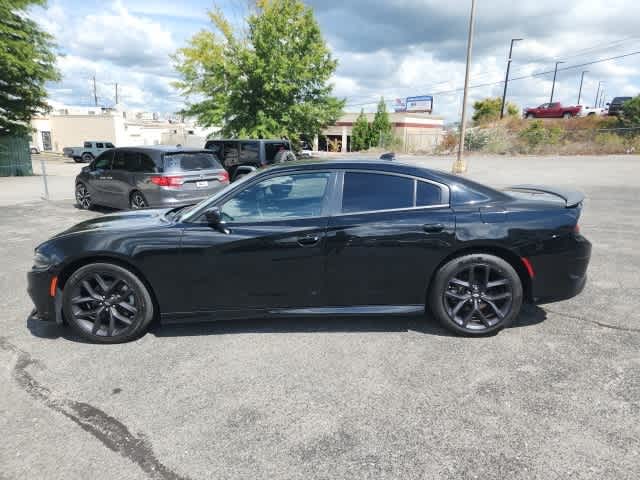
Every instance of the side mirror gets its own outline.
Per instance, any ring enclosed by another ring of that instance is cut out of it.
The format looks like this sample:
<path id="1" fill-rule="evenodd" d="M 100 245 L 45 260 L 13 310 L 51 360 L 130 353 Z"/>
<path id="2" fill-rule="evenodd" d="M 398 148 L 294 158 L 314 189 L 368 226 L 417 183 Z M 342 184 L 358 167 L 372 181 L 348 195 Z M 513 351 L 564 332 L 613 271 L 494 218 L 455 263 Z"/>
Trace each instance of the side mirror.
<path id="1" fill-rule="evenodd" d="M 609 106 L 611 104 L 608 102 L 607 101 L 606 106 Z"/>
<path id="2" fill-rule="evenodd" d="M 388 153 L 384 153 L 378 158 L 381 160 L 386 160 L 391 161 L 395 160 L 395 153 L 393 152 L 386 152 Z"/>
<path id="3" fill-rule="evenodd" d="M 226 222 L 224 221 L 222 213 L 219 207 L 213 207 L 205 212 L 205 217 L 209 225 L 213 228 L 223 233 L 228 234 L 229 230 L 226 226 Z"/>

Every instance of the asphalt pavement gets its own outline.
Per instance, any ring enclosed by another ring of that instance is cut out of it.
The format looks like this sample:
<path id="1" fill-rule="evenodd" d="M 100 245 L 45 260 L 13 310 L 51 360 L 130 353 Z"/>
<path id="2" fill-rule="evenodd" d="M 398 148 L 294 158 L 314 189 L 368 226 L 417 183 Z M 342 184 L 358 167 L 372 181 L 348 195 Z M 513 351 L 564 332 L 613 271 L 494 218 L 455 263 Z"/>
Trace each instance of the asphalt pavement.
<path id="1" fill-rule="evenodd" d="M 580 297 L 552 305 L 526 307 L 513 327 L 488 338 L 469 339 L 452 336 L 428 318 L 291 319 L 272 321 L 238 321 L 188 326 L 158 327 L 134 343 L 106 346 L 83 343 L 66 328 L 26 321 L 32 306 L 27 294 L 25 273 L 30 267 L 34 247 L 51 235 L 98 213 L 77 210 L 70 199 L 40 202 L 34 186 L 2 180 L 0 191 L 10 184 L 18 197 L 0 208 L 3 240 L 0 244 L 0 308 L 4 328 L 0 334 L 0 479 L 377 479 L 637 479 L 640 472 L 640 204 L 640 156 L 611 156 L 607 157 L 472 157 L 468 177 L 499 186 L 520 183 L 539 183 L 580 189 L 588 194 L 580 228 L 594 244 L 588 284 Z M 72 176 L 79 166 L 62 162 L 57 168 L 61 193 L 73 186 Z M 403 159 L 448 170 L 451 158 L 427 157 Z"/>

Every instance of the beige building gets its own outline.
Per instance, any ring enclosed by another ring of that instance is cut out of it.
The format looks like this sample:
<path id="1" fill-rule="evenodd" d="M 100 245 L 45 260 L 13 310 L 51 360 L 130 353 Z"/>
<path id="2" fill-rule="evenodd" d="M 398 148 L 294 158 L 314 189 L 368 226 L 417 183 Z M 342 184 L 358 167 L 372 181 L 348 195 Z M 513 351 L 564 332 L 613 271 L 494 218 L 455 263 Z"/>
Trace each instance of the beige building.
<path id="1" fill-rule="evenodd" d="M 152 113 L 122 111 L 118 109 L 103 109 L 99 107 L 65 107 L 56 109 L 46 115 L 35 117 L 31 123 L 34 130 L 31 143 L 42 151 L 62 152 L 63 148 L 82 145 L 84 141 L 108 141 L 118 146 L 135 146 L 169 144 L 180 144 L 186 146 L 203 147 L 208 135 L 216 130 L 203 129 L 190 122 L 168 119 L 160 119 Z"/>
<path id="2" fill-rule="evenodd" d="M 398 139 L 402 145 L 401 150 L 405 152 L 431 152 L 438 144 L 444 134 L 444 118 L 424 113 L 390 112 L 389 116 L 394 137 Z M 329 151 L 332 145 L 337 145 L 342 152 L 350 151 L 352 127 L 360 113 L 345 113 L 335 124 L 326 128 L 323 132 L 324 138 L 320 138 L 313 150 Z M 365 113 L 369 122 L 373 121 L 375 113 Z"/>

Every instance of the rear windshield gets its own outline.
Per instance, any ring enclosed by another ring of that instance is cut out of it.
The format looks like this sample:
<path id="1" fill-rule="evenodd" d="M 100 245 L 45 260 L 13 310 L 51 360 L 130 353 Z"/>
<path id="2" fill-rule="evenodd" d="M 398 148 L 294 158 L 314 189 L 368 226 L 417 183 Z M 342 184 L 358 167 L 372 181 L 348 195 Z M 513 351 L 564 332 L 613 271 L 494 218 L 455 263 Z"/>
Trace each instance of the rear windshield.
<path id="1" fill-rule="evenodd" d="M 215 156 L 215 155 L 209 152 L 182 152 L 178 153 L 165 154 L 164 159 L 164 172 L 196 171 L 222 168 Z"/>

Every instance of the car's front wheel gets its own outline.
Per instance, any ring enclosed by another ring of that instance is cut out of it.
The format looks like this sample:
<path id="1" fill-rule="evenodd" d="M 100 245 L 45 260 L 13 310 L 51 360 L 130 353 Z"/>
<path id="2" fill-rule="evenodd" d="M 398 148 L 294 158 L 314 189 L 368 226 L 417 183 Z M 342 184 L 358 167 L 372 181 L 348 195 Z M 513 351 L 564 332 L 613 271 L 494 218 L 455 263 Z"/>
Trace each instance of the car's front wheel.
<path id="1" fill-rule="evenodd" d="M 514 268 L 503 259 L 493 255 L 477 253 L 454 258 L 443 266 L 436 274 L 429 296 L 430 310 L 444 326 L 460 334 L 474 336 L 488 334 L 509 326 L 519 313 L 522 304 L 523 292 L 521 280 Z"/>
<path id="2" fill-rule="evenodd" d="M 78 183 L 76 186 L 76 190 L 75 194 L 77 205 L 80 209 L 88 210 L 92 208 L 93 204 L 90 193 L 87 188 L 83 183 Z"/>
<path id="3" fill-rule="evenodd" d="M 535 117 L 532 113 L 528 113 L 526 116 L 526 119 L 533 119 Z"/>
<path id="4" fill-rule="evenodd" d="M 84 338 L 97 343 L 118 343 L 130 341 L 142 335 L 147 329 L 154 316 L 154 308 L 151 296 L 146 286 L 135 274 L 120 266 L 108 263 L 93 263 L 84 266 L 75 271 L 66 282 L 63 292 L 63 306 L 65 318 L 71 327 Z"/>

